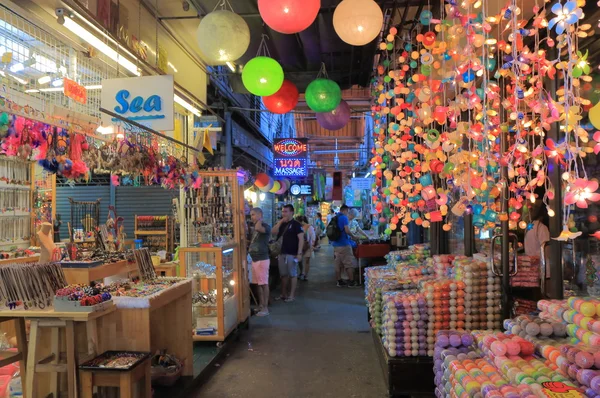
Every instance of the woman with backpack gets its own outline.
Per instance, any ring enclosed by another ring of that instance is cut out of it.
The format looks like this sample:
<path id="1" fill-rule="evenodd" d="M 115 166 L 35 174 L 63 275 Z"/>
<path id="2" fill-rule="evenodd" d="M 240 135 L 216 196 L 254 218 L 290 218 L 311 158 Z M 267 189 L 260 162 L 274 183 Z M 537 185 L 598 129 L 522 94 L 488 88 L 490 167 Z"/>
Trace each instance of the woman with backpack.
<path id="1" fill-rule="evenodd" d="M 310 270 L 310 261 L 314 250 L 314 246 L 316 241 L 316 235 L 315 230 L 313 226 L 309 224 L 307 217 L 303 215 L 296 216 L 296 221 L 300 222 L 304 231 L 304 244 L 303 248 L 305 249 L 303 254 L 302 261 L 299 265 L 300 271 L 299 280 L 308 281 L 307 277 Z"/>

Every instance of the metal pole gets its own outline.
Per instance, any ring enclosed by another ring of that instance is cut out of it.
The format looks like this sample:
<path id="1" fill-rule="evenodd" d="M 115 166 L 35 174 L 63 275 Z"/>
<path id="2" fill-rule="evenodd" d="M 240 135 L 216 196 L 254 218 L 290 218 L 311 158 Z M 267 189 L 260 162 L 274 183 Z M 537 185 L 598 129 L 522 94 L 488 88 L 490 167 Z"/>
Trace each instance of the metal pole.
<path id="1" fill-rule="evenodd" d="M 464 219 L 464 246 L 465 256 L 472 257 L 474 253 L 474 236 L 473 217 L 473 213 L 468 213 L 470 214 L 465 214 Z"/>
<path id="2" fill-rule="evenodd" d="M 227 169 L 232 169 L 233 158 L 232 135 L 233 126 L 232 123 L 232 114 L 229 110 L 227 105 L 225 105 L 225 151 L 224 162 L 223 166 Z"/>
<path id="3" fill-rule="evenodd" d="M 503 319 L 508 319 L 510 316 L 510 299 L 509 295 L 510 287 L 509 250 L 509 225 L 508 218 L 506 217 L 501 222 L 501 233 L 502 237 L 501 242 L 501 258 L 502 280 L 502 309 Z M 508 198 L 509 194 L 508 183 L 508 168 L 506 164 L 501 167 L 502 194 L 501 195 L 501 211 L 503 215 L 508 215 Z M 501 131 L 501 153 L 504 154 L 507 150 L 507 136 L 508 132 Z"/>

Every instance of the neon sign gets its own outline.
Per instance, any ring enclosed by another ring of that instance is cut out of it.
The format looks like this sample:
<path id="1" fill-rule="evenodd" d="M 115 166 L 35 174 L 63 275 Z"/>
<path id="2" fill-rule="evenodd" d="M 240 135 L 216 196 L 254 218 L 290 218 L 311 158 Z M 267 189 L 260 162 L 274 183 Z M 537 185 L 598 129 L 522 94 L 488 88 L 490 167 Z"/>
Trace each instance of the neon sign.
<path id="1" fill-rule="evenodd" d="M 307 139 L 300 139 L 286 138 L 284 139 L 279 139 L 275 141 L 273 146 L 274 148 L 275 156 L 292 157 L 306 157 L 307 151 Z"/>
<path id="2" fill-rule="evenodd" d="M 279 177 L 304 177 L 308 175 L 307 152 L 308 154 L 308 141 L 304 138 L 284 138 L 280 139 L 276 139 L 273 146 L 274 154 L 274 176 Z"/>

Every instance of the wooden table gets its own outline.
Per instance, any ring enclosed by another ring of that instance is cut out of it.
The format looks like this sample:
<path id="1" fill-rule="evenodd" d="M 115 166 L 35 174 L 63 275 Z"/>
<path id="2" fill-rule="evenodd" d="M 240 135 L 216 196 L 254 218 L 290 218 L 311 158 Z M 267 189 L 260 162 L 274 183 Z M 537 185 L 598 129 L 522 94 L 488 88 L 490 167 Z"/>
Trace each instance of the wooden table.
<path id="1" fill-rule="evenodd" d="M 104 264 L 96 267 L 88 268 L 71 268 L 63 267 L 63 270 L 68 284 L 88 284 L 92 281 L 97 281 L 115 275 L 134 272 L 138 271 L 137 265 L 134 263 L 130 263 L 126 260 L 122 260 L 117 262 Z"/>
<path id="2" fill-rule="evenodd" d="M 386 243 L 382 244 L 358 244 L 355 254 L 358 261 L 359 275 L 359 283 L 362 284 L 362 259 L 380 257 L 385 257 L 389 253 L 391 249 L 390 244 Z"/>
<path id="3" fill-rule="evenodd" d="M 64 326 L 66 331 L 66 361 L 68 398 L 75 398 L 77 394 L 76 370 L 79 362 L 77 348 L 77 340 L 75 330 L 75 323 L 80 323 L 85 325 L 87 337 L 86 344 L 87 355 L 92 357 L 98 354 L 98 332 L 96 321 L 101 318 L 115 312 L 117 308 L 113 305 L 104 310 L 90 313 L 78 312 L 57 312 L 52 308 L 41 310 L 10 310 L 0 311 L 0 322 L 13 319 L 17 322 L 17 343 L 20 348 L 25 345 L 24 320 L 31 320 L 31 327 L 29 341 L 26 351 L 27 357 L 23 359 L 21 371 L 24 376 L 26 397 L 45 396 L 50 393 L 56 393 L 59 389 L 57 378 L 53 378 L 48 385 L 36 385 L 37 393 L 33 396 L 35 372 L 40 357 L 44 357 L 37 350 L 41 338 L 40 325 L 49 324 L 58 327 Z M 58 329 L 52 331 L 51 344 L 52 352 L 56 353 L 59 349 L 60 343 Z M 48 366 L 58 366 L 58 357 Z M 47 352 L 48 347 L 42 346 Z"/>
<path id="4" fill-rule="evenodd" d="M 183 376 L 193 376 L 192 306 L 192 284 L 190 279 L 182 283 L 177 284 L 167 289 L 157 296 L 148 299 L 140 298 L 140 305 L 147 308 L 123 308 L 116 299 L 118 311 L 98 319 L 98 329 L 102 331 L 99 342 L 99 352 L 110 350 L 144 351 L 155 353 L 159 350 L 165 350 L 184 362 Z M 135 298 L 126 298 L 130 300 L 139 300 Z"/>
<path id="5" fill-rule="evenodd" d="M 177 275 L 177 268 L 179 264 L 174 262 L 171 262 L 167 263 L 162 263 L 158 266 L 154 266 L 156 273 L 158 276 L 167 277 L 176 277 Z"/>

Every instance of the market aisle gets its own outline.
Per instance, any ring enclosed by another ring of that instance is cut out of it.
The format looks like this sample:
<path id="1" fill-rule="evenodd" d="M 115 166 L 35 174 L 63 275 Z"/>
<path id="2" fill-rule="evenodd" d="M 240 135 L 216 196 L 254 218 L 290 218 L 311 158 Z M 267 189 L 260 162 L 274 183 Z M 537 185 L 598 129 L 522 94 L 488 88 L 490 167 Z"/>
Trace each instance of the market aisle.
<path id="1" fill-rule="evenodd" d="M 263 318 L 252 317 L 250 331 L 242 335 L 238 346 L 234 348 L 231 355 L 205 386 L 198 393 L 195 397 L 212 398 L 255 397 L 268 398 L 350 397 L 365 398 L 387 397 L 381 372 L 370 333 L 362 288 L 336 288 L 334 279 L 332 247 L 324 244 L 314 259 L 309 282 L 301 282 L 297 300 L 293 303 L 276 303 L 270 308 L 271 316 Z"/>

